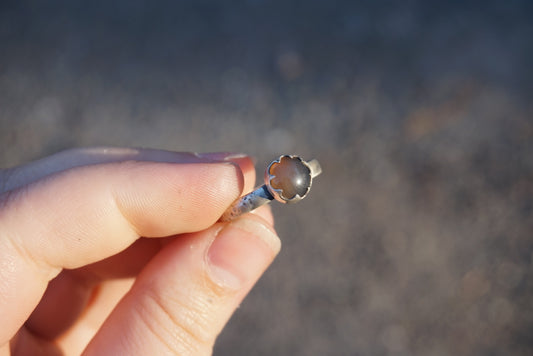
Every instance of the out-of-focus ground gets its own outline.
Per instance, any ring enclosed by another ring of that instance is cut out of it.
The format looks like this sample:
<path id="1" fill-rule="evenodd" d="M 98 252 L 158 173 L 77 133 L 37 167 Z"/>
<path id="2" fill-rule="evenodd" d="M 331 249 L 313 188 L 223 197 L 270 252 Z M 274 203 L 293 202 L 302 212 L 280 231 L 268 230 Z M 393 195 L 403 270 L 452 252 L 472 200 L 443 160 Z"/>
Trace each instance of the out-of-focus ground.
<path id="1" fill-rule="evenodd" d="M 529 1 L 440 2 L 430 1 L 160 1 L 151 3 L 124 1 L 1 1 L 0 6 L 0 164 L 6 168 L 68 147 L 94 145 L 140 146 L 189 151 L 243 151 L 256 156 L 259 172 L 277 154 L 292 153 L 321 160 L 324 172 L 316 181 L 308 198 L 295 206 L 273 205 L 284 250 L 224 330 L 214 350 L 216 355 L 533 355 L 533 3 Z"/>

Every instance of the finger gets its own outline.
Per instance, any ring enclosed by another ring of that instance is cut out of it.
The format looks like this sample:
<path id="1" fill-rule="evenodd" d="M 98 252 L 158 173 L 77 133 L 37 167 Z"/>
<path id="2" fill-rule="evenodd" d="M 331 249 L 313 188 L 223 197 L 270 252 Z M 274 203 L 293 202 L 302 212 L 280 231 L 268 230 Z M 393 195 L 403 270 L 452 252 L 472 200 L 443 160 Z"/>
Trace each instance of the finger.
<path id="1" fill-rule="evenodd" d="M 8 344 L 4 344 L 6 345 L 0 346 L 0 356 L 10 356 L 12 354 L 10 349 L 10 345 Z"/>
<path id="2" fill-rule="evenodd" d="M 165 354 L 198 355 L 210 354 L 215 339 L 235 309 L 279 251 L 280 241 L 269 224 L 259 216 L 248 214 L 228 224 L 218 224 L 209 229 L 182 237 L 173 241 L 158 254 L 141 273 L 131 290 L 120 302 L 86 349 L 86 355 L 115 354 Z"/>
<path id="3" fill-rule="evenodd" d="M 200 230 L 212 225 L 229 205 L 242 192 L 243 180 L 241 170 L 231 163 L 203 164 L 176 164 L 145 162 L 124 162 L 74 168 L 41 180 L 29 186 L 9 192 L 0 197 L 0 260 L 5 267 L 0 269 L 0 307 L 5 325 L 0 331 L 0 344 L 5 343 L 29 315 L 42 295 L 48 282 L 63 268 L 76 268 L 106 258 L 123 250 L 140 236 L 155 237 Z"/>
<path id="4" fill-rule="evenodd" d="M 15 337 L 11 340 L 10 345 L 12 352 L 10 354 L 9 349 L 4 353 L 0 352 L 0 355 L 80 355 L 110 312 L 129 289 L 133 283 L 133 278 L 105 282 L 98 289 L 98 293 L 91 297 L 91 308 L 84 312 L 82 320 L 76 324 L 73 328 L 63 335 L 57 340 L 49 340 L 38 335 L 25 326 L 20 329 Z"/>
<path id="5" fill-rule="evenodd" d="M 21 328 L 17 333 L 16 337 L 12 341 L 9 346 L 10 346 L 10 351 L 7 355 L 40 355 L 59 356 L 63 354 L 56 344 L 52 343 L 47 340 L 44 340 L 36 336 L 29 331 L 25 328 Z"/>
<path id="6" fill-rule="evenodd" d="M 57 277 L 50 281 L 38 305 L 24 324 L 34 334 L 46 339 L 52 340 L 67 330 L 77 321 L 80 314 L 85 313 L 88 301 L 94 297 L 95 292 L 101 289 L 101 284 L 104 280 L 131 277 L 135 277 L 148 262 L 161 248 L 161 244 L 158 239 L 149 239 L 141 238 L 122 252 L 98 262 L 73 270 L 63 270 Z"/>
<path id="7" fill-rule="evenodd" d="M 80 355 L 106 319 L 119 302 L 129 290 L 134 282 L 134 278 L 128 278 L 124 279 L 117 279 L 104 282 L 99 285 L 97 290 L 91 298 L 91 302 L 79 319 L 71 328 L 54 341 L 61 349 L 64 355 Z"/>
<path id="8" fill-rule="evenodd" d="M 207 153 L 177 152 L 162 150 L 139 148 L 98 147 L 76 148 L 63 151 L 24 165 L 2 170 L 0 176 L 1 188 L 0 193 L 21 187 L 51 174 L 75 167 L 125 161 L 145 161 L 175 163 L 206 163 L 218 161 L 231 161 L 240 165 L 243 171 L 253 170 L 253 164 L 246 155 L 238 153 L 221 152 Z"/>
<path id="9" fill-rule="evenodd" d="M 149 260 L 159 252 L 162 246 L 162 239 L 140 238 L 126 249 L 117 254 L 97 262 L 72 270 L 79 279 L 89 280 L 96 284 L 108 279 L 112 279 L 132 277 L 136 276 L 149 261 Z"/>

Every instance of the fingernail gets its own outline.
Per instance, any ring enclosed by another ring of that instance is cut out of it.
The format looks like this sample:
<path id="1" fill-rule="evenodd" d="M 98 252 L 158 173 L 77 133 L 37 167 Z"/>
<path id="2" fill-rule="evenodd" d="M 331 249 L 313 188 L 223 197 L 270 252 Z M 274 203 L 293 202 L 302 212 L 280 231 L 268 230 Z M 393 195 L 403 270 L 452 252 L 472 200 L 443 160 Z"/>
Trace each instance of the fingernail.
<path id="1" fill-rule="evenodd" d="M 248 156 L 247 155 L 243 153 L 227 152 L 212 152 L 208 153 L 195 153 L 196 157 L 207 159 L 219 161 L 230 161 L 236 159 L 244 158 Z"/>
<path id="2" fill-rule="evenodd" d="M 258 217 L 251 216 L 238 219 L 230 223 L 220 231 L 209 248 L 207 254 L 208 272 L 212 280 L 220 286 L 231 289 L 238 290 L 254 283 L 271 262 L 280 249 L 281 243 L 277 235 Z"/>

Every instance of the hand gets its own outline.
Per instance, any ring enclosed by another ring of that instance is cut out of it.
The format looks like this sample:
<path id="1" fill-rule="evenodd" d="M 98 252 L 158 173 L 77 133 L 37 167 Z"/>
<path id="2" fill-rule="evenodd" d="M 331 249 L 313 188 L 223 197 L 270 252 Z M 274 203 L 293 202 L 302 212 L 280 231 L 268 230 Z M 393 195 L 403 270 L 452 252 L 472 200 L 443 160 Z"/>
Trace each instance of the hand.
<path id="1" fill-rule="evenodd" d="M 196 355 L 210 354 L 216 337 L 236 308 L 278 252 L 281 244 L 272 227 L 272 217 L 267 207 L 228 223 L 216 223 L 224 210 L 245 191 L 252 190 L 255 178 L 253 165 L 249 157 L 224 154 L 200 155 L 149 150 L 95 148 L 70 150 L 21 167 L 0 171 L 0 355 L 72 354 L 103 355 L 161 355 L 165 354 Z"/>

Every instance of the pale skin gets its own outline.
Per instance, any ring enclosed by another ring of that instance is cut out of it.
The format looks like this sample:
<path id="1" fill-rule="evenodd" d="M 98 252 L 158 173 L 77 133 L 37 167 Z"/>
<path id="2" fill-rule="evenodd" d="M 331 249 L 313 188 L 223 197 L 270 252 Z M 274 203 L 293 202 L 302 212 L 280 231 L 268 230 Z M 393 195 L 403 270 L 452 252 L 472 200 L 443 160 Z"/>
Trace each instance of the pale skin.
<path id="1" fill-rule="evenodd" d="M 143 149 L 91 148 L 69 150 L 26 165 L 0 171 L 0 355 L 210 355 L 217 336 L 240 303 L 280 250 L 280 242 L 273 227 L 273 218 L 267 206 L 228 223 L 217 222 L 224 211 L 234 200 L 254 187 L 255 173 L 251 159 L 244 155 L 221 153 L 202 155 Z"/>

